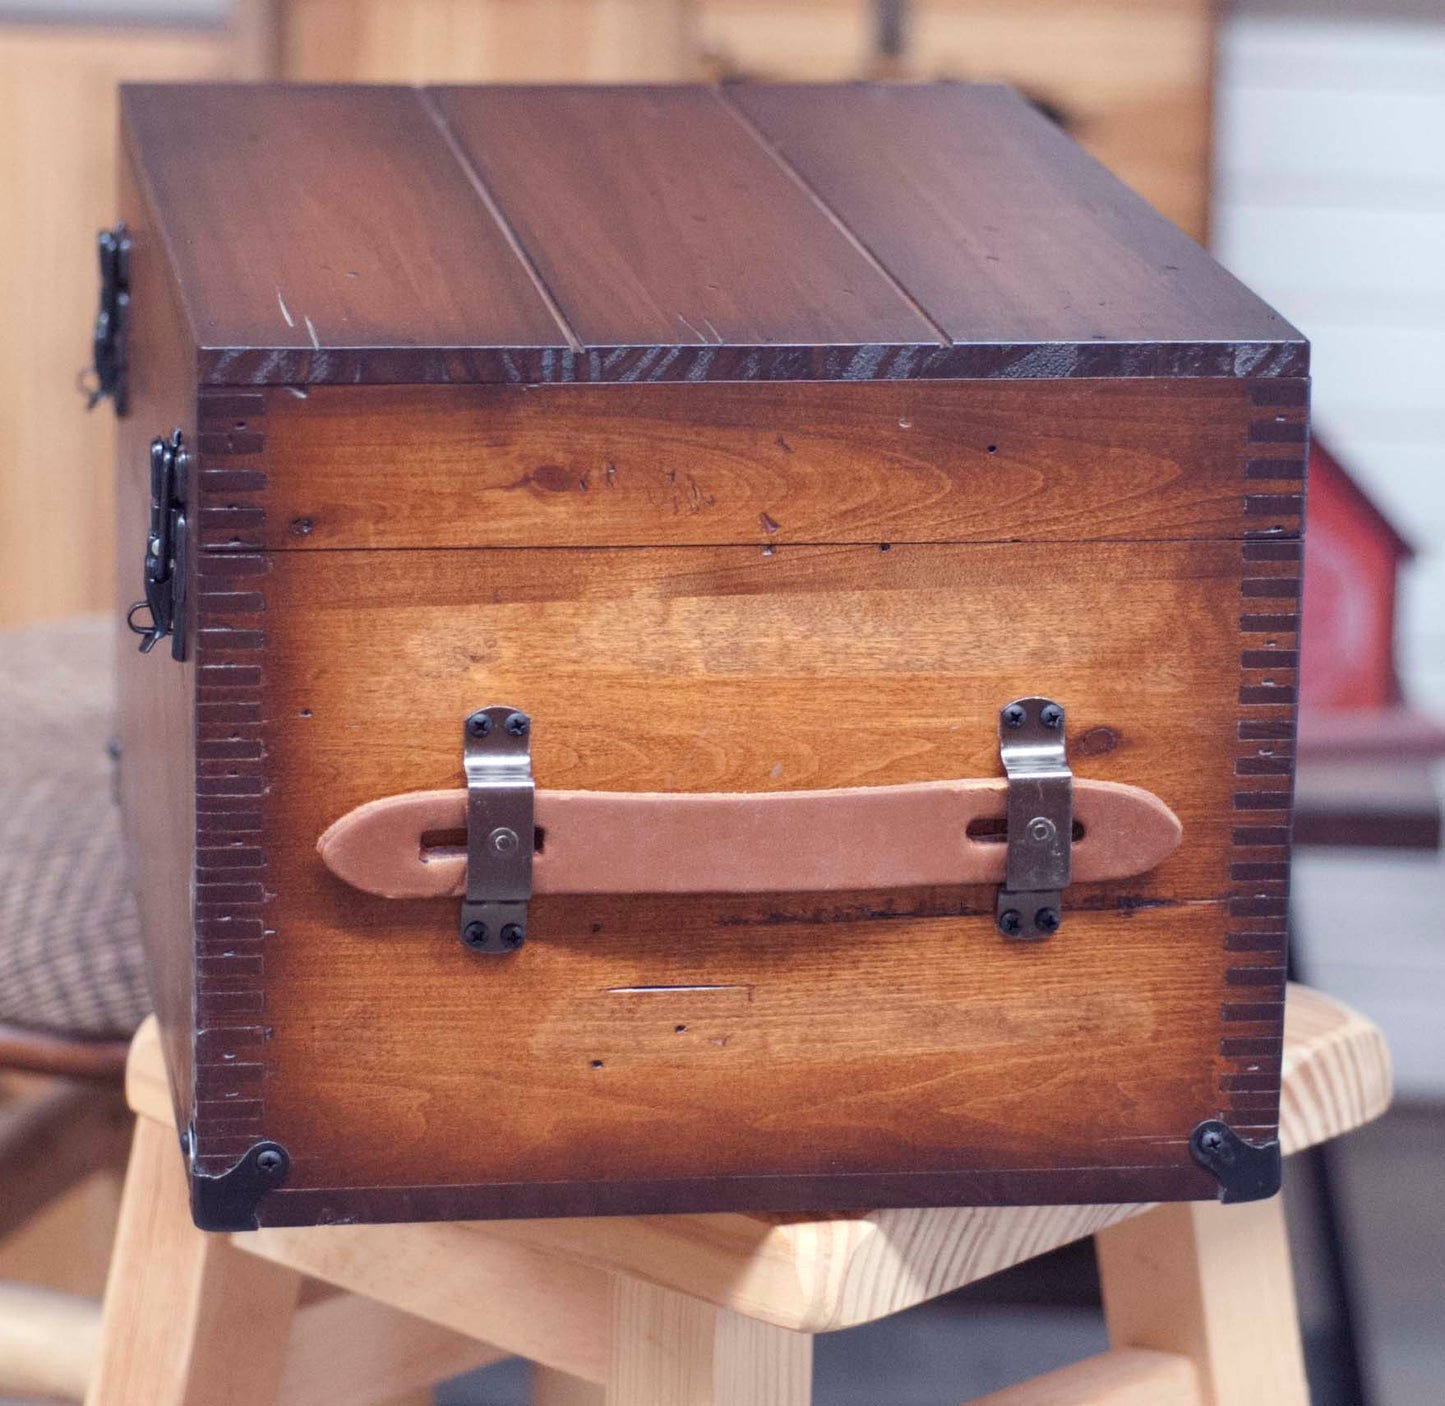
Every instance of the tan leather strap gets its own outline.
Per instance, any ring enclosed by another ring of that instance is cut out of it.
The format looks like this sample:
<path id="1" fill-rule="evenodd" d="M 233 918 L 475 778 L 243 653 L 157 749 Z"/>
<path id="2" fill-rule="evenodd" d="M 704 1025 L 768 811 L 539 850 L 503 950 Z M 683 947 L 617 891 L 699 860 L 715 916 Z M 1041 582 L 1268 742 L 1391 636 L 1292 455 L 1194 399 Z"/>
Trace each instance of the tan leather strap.
<path id="1" fill-rule="evenodd" d="M 717 893 L 842 891 L 1002 882 L 1005 873 L 1006 845 L 966 835 L 972 821 L 1005 817 L 1007 783 L 1001 778 L 813 791 L 718 794 L 537 791 L 535 821 L 541 838 L 532 876 L 536 893 Z M 317 842 L 321 858 L 335 875 L 364 892 L 395 898 L 461 896 L 466 890 L 465 848 L 423 849 L 423 836 L 463 831 L 468 794 L 462 789 L 406 793 L 365 804 L 335 822 Z M 1178 846 L 1183 830 L 1174 812 L 1148 791 L 1114 782 L 1074 781 L 1075 815 L 1084 832 L 1073 847 L 1073 879 L 1086 882 L 1130 877 L 1154 868 Z"/>

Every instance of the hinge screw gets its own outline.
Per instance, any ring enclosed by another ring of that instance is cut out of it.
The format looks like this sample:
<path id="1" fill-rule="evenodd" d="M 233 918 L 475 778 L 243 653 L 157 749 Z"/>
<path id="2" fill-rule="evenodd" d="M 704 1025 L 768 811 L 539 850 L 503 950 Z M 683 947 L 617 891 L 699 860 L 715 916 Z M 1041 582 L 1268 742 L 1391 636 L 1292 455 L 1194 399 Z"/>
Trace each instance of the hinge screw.
<path id="1" fill-rule="evenodd" d="M 999 929 L 1007 936 L 1016 936 L 1021 932 L 1023 923 L 1022 915 L 1018 910 L 1008 909 L 999 914 L 997 921 Z"/>
<path id="2" fill-rule="evenodd" d="M 501 930 L 501 939 L 504 945 L 510 948 L 515 948 L 521 945 L 524 939 L 524 930 L 519 924 L 505 924 Z"/>
<path id="3" fill-rule="evenodd" d="M 1003 711 L 1003 720 L 1006 726 L 1016 729 L 1023 726 L 1027 716 L 1025 708 L 1018 704 L 1010 704 Z"/>
<path id="4" fill-rule="evenodd" d="M 1050 703 L 1043 706 L 1040 712 L 1040 721 L 1047 728 L 1054 729 L 1059 727 L 1063 718 L 1062 710 L 1057 704 Z"/>
<path id="5" fill-rule="evenodd" d="M 463 931 L 463 940 L 467 945 L 475 947 L 483 945 L 488 940 L 488 930 L 486 924 L 481 922 L 471 922 L 466 925 Z"/>
<path id="6" fill-rule="evenodd" d="M 469 734 L 475 737 L 486 737 L 492 729 L 492 719 L 484 713 L 477 713 L 468 718 L 466 727 Z"/>
<path id="7" fill-rule="evenodd" d="M 515 737 L 524 736 L 529 732 L 530 720 L 524 713 L 514 712 L 506 720 L 504 725 L 507 733 Z"/>
<path id="8" fill-rule="evenodd" d="M 1049 907 L 1043 907 L 1036 912 L 1034 922 L 1039 932 L 1052 933 L 1060 927 L 1061 917 L 1057 910 Z"/>

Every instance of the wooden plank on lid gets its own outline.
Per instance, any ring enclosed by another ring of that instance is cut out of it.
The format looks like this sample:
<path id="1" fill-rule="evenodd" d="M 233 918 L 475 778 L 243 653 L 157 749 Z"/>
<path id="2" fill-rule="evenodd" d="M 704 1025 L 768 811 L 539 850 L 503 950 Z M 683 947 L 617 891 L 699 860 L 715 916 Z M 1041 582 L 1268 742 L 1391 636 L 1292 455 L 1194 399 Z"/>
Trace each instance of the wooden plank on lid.
<path id="1" fill-rule="evenodd" d="M 1011 375 L 1190 374 L 1192 356 L 1213 374 L 1302 374 L 1307 351 L 1301 334 L 1010 90 L 992 85 L 739 85 L 723 93 L 957 344 L 954 359 L 962 369 L 972 347 L 986 346 L 988 366 L 1015 347 Z"/>
<path id="2" fill-rule="evenodd" d="M 401 88 L 238 86 L 127 87 L 122 98 L 130 145 L 158 212 L 208 381 L 507 379 L 507 349 L 567 349 L 567 333 L 415 90 Z"/>
<path id="3" fill-rule="evenodd" d="M 832 214 L 789 172 L 713 89 L 702 87 L 616 88 L 476 87 L 435 89 L 437 108 L 584 346 L 604 353 L 589 379 L 609 378 L 626 355 L 606 356 L 609 349 L 650 348 L 656 353 L 638 374 L 650 377 L 669 352 L 696 367 L 696 348 L 771 348 L 942 344 L 937 331 Z"/>

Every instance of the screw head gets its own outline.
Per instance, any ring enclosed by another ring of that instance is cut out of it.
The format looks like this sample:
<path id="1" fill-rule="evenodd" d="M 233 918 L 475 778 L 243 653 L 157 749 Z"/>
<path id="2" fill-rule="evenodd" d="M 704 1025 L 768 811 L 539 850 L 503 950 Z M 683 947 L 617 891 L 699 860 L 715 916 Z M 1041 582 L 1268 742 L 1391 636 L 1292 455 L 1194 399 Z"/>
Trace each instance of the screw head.
<path id="1" fill-rule="evenodd" d="M 520 947 L 524 939 L 524 930 L 521 925 L 513 923 L 504 925 L 501 930 L 500 936 L 503 944 L 510 948 Z"/>
<path id="2" fill-rule="evenodd" d="M 467 923 L 462 933 L 462 939 L 469 946 L 476 947 L 484 945 L 488 939 L 489 935 L 487 925 L 479 921 Z"/>
<path id="3" fill-rule="evenodd" d="M 256 1168 L 268 1176 L 276 1175 L 284 1169 L 284 1157 L 278 1150 L 271 1148 L 261 1150 L 256 1159 Z"/>
<path id="4" fill-rule="evenodd" d="M 1049 729 L 1057 729 L 1063 721 L 1063 711 L 1058 705 L 1051 703 L 1043 706 L 1040 711 L 1040 722 Z"/>
<path id="5" fill-rule="evenodd" d="M 1031 841 L 1038 844 L 1047 844 L 1053 842 L 1057 837 L 1057 828 L 1052 820 L 1047 817 L 1035 817 L 1027 824 L 1026 833 Z"/>
<path id="6" fill-rule="evenodd" d="M 1008 909 L 999 914 L 997 920 L 998 927 L 1005 935 L 1016 936 L 1021 932 L 1023 924 L 1022 914 L 1018 910 Z"/>
<path id="7" fill-rule="evenodd" d="M 515 831 L 507 827 L 498 827 L 489 834 L 487 843 L 492 851 L 499 855 L 510 855 L 518 849 L 520 842 L 519 837 Z"/>
<path id="8" fill-rule="evenodd" d="M 1216 1129 L 1209 1129 L 1201 1134 L 1199 1141 L 1201 1148 L 1207 1151 L 1216 1151 L 1222 1147 L 1224 1142 L 1222 1134 Z"/>
<path id="9" fill-rule="evenodd" d="M 1047 933 L 1055 932 L 1059 928 L 1061 921 L 1061 916 L 1057 909 L 1049 907 L 1043 907 L 1036 911 L 1034 919 L 1035 926 L 1039 931 Z"/>
<path id="10" fill-rule="evenodd" d="M 1007 706 L 1002 713 L 1002 720 L 1007 727 L 1016 729 L 1022 727 L 1027 718 L 1026 709 L 1022 705 L 1014 703 Z"/>
<path id="11" fill-rule="evenodd" d="M 492 729 L 492 719 L 484 713 L 478 712 L 467 719 L 466 728 L 469 735 L 476 737 L 486 737 Z"/>
<path id="12" fill-rule="evenodd" d="M 520 712 L 514 712 L 505 720 L 504 727 L 508 734 L 515 737 L 525 736 L 529 732 L 530 720 L 528 716 Z"/>

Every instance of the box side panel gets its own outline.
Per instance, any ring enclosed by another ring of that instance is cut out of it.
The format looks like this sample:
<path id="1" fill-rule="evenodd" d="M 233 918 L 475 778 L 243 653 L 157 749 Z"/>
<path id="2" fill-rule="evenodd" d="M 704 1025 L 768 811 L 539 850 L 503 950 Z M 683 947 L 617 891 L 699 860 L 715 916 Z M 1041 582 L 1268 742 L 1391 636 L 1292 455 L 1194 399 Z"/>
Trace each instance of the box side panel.
<path id="1" fill-rule="evenodd" d="M 222 461 L 201 529 L 208 547 L 318 550 L 342 547 L 606 546 L 1043 540 L 1210 539 L 1297 528 L 1299 500 L 1259 480 L 1242 526 L 1241 434 L 1255 411 L 1246 382 L 1202 378 L 1178 381 L 1053 381 L 769 386 L 738 384 L 581 387 L 325 387 L 265 391 L 266 435 L 218 427 L 203 446 Z"/>
<path id="2" fill-rule="evenodd" d="M 149 521 L 149 446 L 152 439 L 178 428 L 194 442 L 195 351 L 177 307 L 151 211 L 127 157 L 122 158 L 120 209 L 132 242 L 130 258 L 129 411 L 118 423 L 117 456 L 116 568 L 120 739 L 120 794 L 125 834 L 141 917 L 151 992 L 160 1025 L 179 1128 L 190 1123 L 193 1085 L 193 983 L 192 882 L 194 855 L 195 771 L 192 752 L 195 720 L 193 649 L 181 664 L 171 658 L 168 640 L 144 656 L 124 622 L 127 609 L 143 595 L 143 565 Z"/>
<path id="3" fill-rule="evenodd" d="M 206 1026 L 198 1146 L 202 1170 L 224 1171 L 262 1135 L 288 1148 L 289 1180 L 261 1203 L 262 1221 L 1093 1199 L 1209 1196 L 1215 1186 L 1186 1150 L 1195 1124 L 1219 1116 L 1256 1142 L 1272 1135 L 1278 1109 L 1305 387 L 1270 383 L 1243 397 L 1232 418 L 1233 530 L 1209 540 L 689 546 L 644 550 L 210 551 L 201 565 L 203 664 L 244 671 L 223 743 L 242 748 L 209 778 L 248 834 L 227 848 L 231 879 L 215 888 L 219 993 L 265 1015 Z M 510 702 L 532 713 L 538 784 L 550 788 L 683 791 L 808 789 L 998 774 L 995 713 L 1008 698 L 1042 690 L 1067 703 L 1076 774 L 1143 785 L 1168 802 L 1186 827 L 1181 851 L 1137 882 L 1072 888 L 1063 931 L 1043 945 L 1006 944 L 993 928 L 991 889 L 719 899 L 535 900 L 528 945 L 511 959 L 478 957 L 456 942 L 456 902 L 369 899 L 328 875 L 313 850 L 320 831 L 353 806 L 398 791 L 461 785 L 459 721 L 477 705 Z M 205 393 L 203 490 L 230 511 L 294 465 L 271 451 L 259 393 Z"/>

